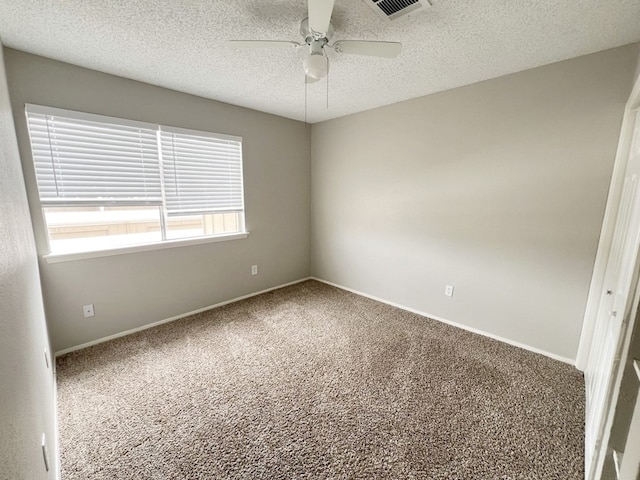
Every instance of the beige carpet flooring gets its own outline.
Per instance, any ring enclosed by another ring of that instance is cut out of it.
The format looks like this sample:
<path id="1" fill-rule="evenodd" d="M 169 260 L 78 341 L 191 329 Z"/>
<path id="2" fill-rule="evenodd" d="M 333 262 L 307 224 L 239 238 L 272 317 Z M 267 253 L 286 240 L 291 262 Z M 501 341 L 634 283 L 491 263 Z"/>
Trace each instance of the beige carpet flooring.
<path id="1" fill-rule="evenodd" d="M 582 375 L 571 366 L 316 282 L 308 281 L 70 354 L 57 359 L 59 415 L 63 480 L 128 479 L 583 479 L 584 387 Z"/>

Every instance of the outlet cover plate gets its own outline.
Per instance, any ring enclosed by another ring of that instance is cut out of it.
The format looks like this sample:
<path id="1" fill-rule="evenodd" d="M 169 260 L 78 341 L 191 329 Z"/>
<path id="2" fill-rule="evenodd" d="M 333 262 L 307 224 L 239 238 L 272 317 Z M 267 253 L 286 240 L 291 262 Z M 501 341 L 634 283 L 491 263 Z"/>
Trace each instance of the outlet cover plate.
<path id="1" fill-rule="evenodd" d="M 85 305 L 82 307 L 84 316 L 86 318 L 94 317 L 95 313 L 94 312 L 94 305 L 92 304 L 88 304 L 90 305 Z"/>

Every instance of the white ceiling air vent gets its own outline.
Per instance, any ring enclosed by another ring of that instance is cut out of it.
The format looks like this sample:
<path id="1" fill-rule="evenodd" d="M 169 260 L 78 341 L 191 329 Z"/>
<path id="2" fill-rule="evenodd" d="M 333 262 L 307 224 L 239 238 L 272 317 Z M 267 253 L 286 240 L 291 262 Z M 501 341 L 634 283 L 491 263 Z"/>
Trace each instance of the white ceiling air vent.
<path id="1" fill-rule="evenodd" d="M 394 20 L 419 11 L 431 5 L 430 0 L 363 0 L 381 17 L 390 20 Z"/>

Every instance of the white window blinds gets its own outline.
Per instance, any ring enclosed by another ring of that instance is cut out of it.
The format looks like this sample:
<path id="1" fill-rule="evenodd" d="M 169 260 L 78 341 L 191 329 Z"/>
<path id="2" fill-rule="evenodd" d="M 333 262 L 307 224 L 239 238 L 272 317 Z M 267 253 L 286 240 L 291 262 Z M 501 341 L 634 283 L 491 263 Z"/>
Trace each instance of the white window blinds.
<path id="1" fill-rule="evenodd" d="M 197 214 L 243 212 L 242 158 L 241 139 L 236 137 L 203 133 L 196 135 L 174 128 L 161 127 L 161 148 L 166 210 L 168 216 Z"/>
<path id="2" fill-rule="evenodd" d="M 181 129 L 27 104 L 26 111 L 40 197 L 43 206 L 81 204 L 163 205 L 167 216 L 243 212 L 242 138 Z"/>
<path id="3" fill-rule="evenodd" d="M 43 205 L 53 205 L 87 203 L 118 204 L 162 204 L 158 149 L 156 132 L 152 125 L 71 112 L 74 116 L 67 116 L 56 109 L 27 105 L 28 124 L 40 198 Z"/>

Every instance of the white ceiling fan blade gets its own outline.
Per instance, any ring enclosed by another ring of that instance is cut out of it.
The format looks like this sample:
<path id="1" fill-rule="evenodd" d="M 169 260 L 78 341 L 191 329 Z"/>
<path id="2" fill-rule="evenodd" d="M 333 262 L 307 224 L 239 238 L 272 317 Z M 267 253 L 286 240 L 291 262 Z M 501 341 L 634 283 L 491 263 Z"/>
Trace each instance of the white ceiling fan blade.
<path id="1" fill-rule="evenodd" d="M 257 49 L 268 48 L 295 49 L 301 46 L 301 44 L 296 42 L 290 41 L 283 41 L 261 40 L 230 40 L 229 42 L 232 46 L 244 48 L 253 48 Z"/>
<path id="2" fill-rule="evenodd" d="M 359 41 L 344 40 L 342 41 L 337 41 L 333 46 L 336 52 L 342 53 L 364 55 L 389 58 L 395 58 L 402 52 L 402 44 L 398 42 Z"/>
<path id="3" fill-rule="evenodd" d="M 327 33 L 328 31 L 335 0 L 308 0 L 308 10 L 309 26 L 312 31 L 316 33 L 323 34 Z"/>

